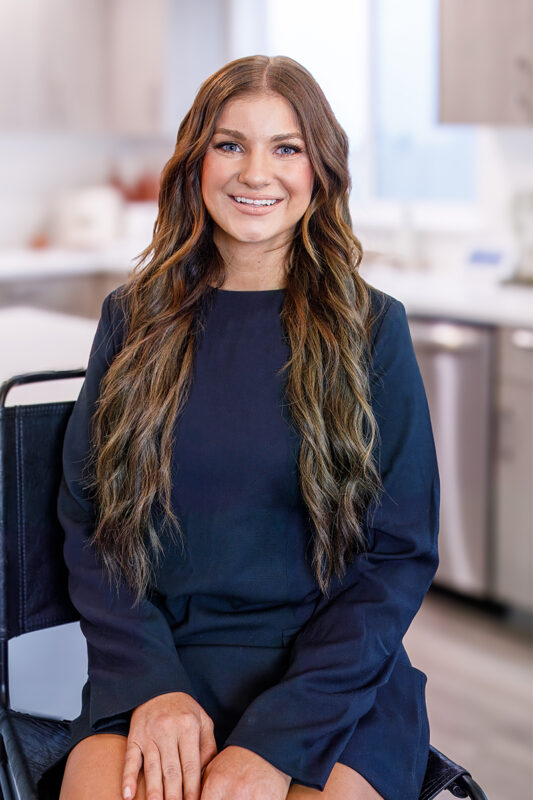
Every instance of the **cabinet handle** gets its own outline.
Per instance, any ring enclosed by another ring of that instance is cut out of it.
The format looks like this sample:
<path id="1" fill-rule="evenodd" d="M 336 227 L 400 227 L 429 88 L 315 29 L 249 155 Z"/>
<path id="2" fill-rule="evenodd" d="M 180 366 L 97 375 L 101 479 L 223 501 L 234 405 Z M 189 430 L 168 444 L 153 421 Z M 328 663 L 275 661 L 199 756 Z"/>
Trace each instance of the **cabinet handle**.
<path id="1" fill-rule="evenodd" d="M 437 350 L 451 352 L 465 352 L 479 349 L 481 340 L 479 334 L 476 330 L 470 329 L 445 323 L 431 323 L 428 327 L 421 328 L 416 325 L 411 325 L 411 333 L 414 346 L 422 350 Z"/>
<path id="2" fill-rule="evenodd" d="M 514 413 L 512 409 L 502 408 L 499 413 L 498 455 L 500 459 L 505 459 L 512 460 L 515 455 L 513 429 L 514 431 Z"/>

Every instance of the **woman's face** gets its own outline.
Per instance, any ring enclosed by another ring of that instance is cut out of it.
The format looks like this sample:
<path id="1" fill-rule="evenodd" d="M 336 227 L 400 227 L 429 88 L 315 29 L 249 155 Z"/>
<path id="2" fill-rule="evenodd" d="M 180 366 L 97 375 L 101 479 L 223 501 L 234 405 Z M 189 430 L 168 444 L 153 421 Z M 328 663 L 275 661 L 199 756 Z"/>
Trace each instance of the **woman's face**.
<path id="1" fill-rule="evenodd" d="M 234 247 L 237 243 L 248 244 L 265 244 L 268 249 L 285 245 L 289 242 L 296 225 L 303 215 L 311 200 L 314 174 L 294 109 L 282 95 L 261 95 L 241 96 L 228 101 L 220 113 L 213 136 L 203 160 L 201 180 L 203 200 L 214 222 L 214 237 L 217 244 L 223 242 Z M 262 204 L 252 204 L 253 200 L 269 202 Z"/>

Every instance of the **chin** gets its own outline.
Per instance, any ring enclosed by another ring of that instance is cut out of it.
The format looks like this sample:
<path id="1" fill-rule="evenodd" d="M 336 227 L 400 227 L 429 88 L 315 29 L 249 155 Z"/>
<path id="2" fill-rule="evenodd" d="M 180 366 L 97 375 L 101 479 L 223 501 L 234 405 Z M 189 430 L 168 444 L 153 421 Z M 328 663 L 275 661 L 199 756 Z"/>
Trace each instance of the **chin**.
<path id="1" fill-rule="evenodd" d="M 274 234 L 262 232 L 244 232 L 232 231 L 230 235 L 233 239 L 237 240 L 242 243 L 259 243 L 263 241 L 268 241 L 277 234 Z"/>

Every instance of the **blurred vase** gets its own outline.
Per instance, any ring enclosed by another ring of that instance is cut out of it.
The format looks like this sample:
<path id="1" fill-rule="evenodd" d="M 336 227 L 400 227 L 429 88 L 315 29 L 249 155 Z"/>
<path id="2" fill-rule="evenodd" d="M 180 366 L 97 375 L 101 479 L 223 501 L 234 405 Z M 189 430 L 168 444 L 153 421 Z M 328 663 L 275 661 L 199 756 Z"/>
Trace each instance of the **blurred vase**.
<path id="1" fill-rule="evenodd" d="M 94 249 L 109 245 L 122 235 L 123 219 L 123 199 L 120 193 L 115 187 L 108 185 L 101 185 L 66 191 L 62 192 L 57 200 L 53 211 L 52 226 L 53 243 L 57 246 L 69 248 Z"/>

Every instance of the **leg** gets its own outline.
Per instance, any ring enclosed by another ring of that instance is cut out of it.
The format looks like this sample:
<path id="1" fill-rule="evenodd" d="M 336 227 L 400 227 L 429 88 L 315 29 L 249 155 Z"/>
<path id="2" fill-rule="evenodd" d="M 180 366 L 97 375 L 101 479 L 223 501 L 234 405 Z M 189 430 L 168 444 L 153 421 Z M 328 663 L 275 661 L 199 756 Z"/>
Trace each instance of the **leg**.
<path id="1" fill-rule="evenodd" d="M 121 784 L 127 739 L 120 734 L 102 733 L 92 735 L 83 739 L 71 750 L 66 763 L 59 800 L 122 800 Z M 135 800 L 145 800 L 145 786 L 143 769 L 141 770 Z"/>
<path id="2" fill-rule="evenodd" d="M 334 766 L 322 792 L 299 784 L 292 784 L 287 795 L 287 800 L 328 800 L 384 800 L 368 781 L 358 772 L 344 764 L 337 762 Z"/>

